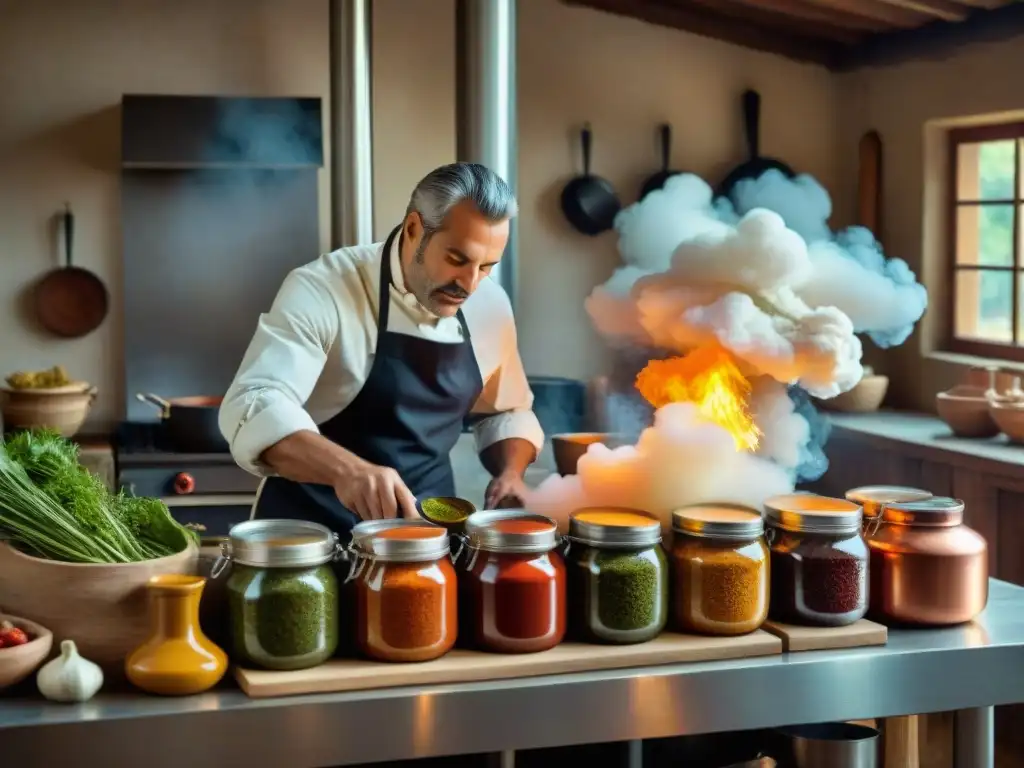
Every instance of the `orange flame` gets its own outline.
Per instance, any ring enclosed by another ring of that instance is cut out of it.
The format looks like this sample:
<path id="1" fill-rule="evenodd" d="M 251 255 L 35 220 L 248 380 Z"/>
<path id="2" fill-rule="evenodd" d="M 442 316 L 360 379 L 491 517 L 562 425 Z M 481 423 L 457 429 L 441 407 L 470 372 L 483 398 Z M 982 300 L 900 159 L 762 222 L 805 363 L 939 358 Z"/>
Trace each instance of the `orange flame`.
<path id="1" fill-rule="evenodd" d="M 722 427 L 732 435 L 738 450 L 752 451 L 757 448 L 761 434 L 749 412 L 747 404 L 751 389 L 750 383 L 741 372 L 728 351 L 716 344 L 701 347 L 682 357 L 651 361 L 637 376 L 636 387 L 643 397 L 657 409 L 670 403 L 690 402 L 696 405 L 701 418 Z"/>

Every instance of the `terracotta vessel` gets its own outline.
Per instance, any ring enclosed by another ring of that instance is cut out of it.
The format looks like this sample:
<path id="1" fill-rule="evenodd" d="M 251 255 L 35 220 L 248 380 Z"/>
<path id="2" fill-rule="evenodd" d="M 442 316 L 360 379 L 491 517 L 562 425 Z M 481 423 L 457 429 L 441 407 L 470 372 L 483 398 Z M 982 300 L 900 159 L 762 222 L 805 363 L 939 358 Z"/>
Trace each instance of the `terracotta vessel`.
<path id="1" fill-rule="evenodd" d="M 982 536 L 963 524 L 964 502 L 955 499 L 936 497 L 931 499 L 884 504 L 876 525 L 870 527 L 866 535 L 870 553 L 870 616 L 884 623 L 937 626 L 958 624 L 972 620 L 986 607 L 988 595 L 988 568 L 987 545 Z"/>
<path id="2" fill-rule="evenodd" d="M 206 691 L 218 683 L 225 674 L 228 662 L 226 654 L 201 631 L 199 619 L 199 605 L 206 579 L 196 576 L 167 574 L 152 577 L 147 584 L 150 606 L 151 635 L 146 642 L 129 655 L 125 663 L 126 675 L 131 683 L 142 690 L 161 695 L 189 695 Z"/>

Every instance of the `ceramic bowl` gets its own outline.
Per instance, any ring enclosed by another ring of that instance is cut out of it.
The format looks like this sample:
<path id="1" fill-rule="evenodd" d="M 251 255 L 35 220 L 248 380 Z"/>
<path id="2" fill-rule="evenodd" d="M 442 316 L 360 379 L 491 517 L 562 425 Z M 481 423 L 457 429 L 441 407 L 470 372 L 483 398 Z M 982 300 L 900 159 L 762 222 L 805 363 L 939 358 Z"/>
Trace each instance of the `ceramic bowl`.
<path id="1" fill-rule="evenodd" d="M 948 425 L 954 434 L 961 437 L 982 438 L 992 437 L 999 433 L 999 428 L 990 413 L 990 402 L 986 395 L 986 388 L 972 385 L 959 385 L 945 392 L 938 393 L 936 397 L 936 406 L 939 417 Z"/>
<path id="2" fill-rule="evenodd" d="M 831 411 L 853 413 L 865 413 L 877 411 L 885 398 L 889 384 L 889 377 L 884 375 L 872 374 L 864 376 L 852 389 L 833 398 L 819 401 L 823 408 Z"/>
<path id="3" fill-rule="evenodd" d="M 629 443 L 628 439 L 621 435 L 599 432 L 581 432 L 579 433 L 567 433 L 552 435 L 551 442 L 557 471 L 562 475 L 576 475 L 578 460 L 586 453 L 590 445 L 601 443 L 610 448 L 615 448 Z"/>
<path id="4" fill-rule="evenodd" d="M 1011 443 L 1024 443 L 1024 403 L 1017 401 L 1009 402 L 994 402 L 990 403 L 989 413 L 1000 432 L 1006 435 Z"/>
<path id="5" fill-rule="evenodd" d="M 3 620 L 9 621 L 22 630 L 31 638 L 29 642 L 19 646 L 0 648 L 0 690 L 17 684 L 36 671 L 47 658 L 52 648 L 53 636 L 50 630 L 30 620 L 14 616 L 3 616 Z"/>

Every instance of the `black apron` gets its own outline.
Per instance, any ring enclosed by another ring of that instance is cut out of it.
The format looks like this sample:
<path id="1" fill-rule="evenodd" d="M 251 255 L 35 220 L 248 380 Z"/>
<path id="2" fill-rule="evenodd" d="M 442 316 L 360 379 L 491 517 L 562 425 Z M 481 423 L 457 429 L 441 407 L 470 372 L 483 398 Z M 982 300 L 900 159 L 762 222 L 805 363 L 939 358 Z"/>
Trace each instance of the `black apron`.
<path id="1" fill-rule="evenodd" d="M 378 315 L 378 337 L 370 373 L 358 395 L 343 411 L 319 426 L 320 434 L 368 462 L 395 469 L 416 498 L 455 495 L 454 478 L 449 455 L 462 431 L 465 419 L 482 391 L 483 383 L 462 309 L 456 313 L 464 335 L 461 343 L 443 343 L 388 331 L 391 281 L 391 248 L 400 228 L 396 228 L 386 240 L 381 258 Z M 346 537 L 360 518 L 339 501 L 332 486 L 298 482 L 272 476 L 264 481 L 252 517 L 299 519 L 320 523 Z"/>

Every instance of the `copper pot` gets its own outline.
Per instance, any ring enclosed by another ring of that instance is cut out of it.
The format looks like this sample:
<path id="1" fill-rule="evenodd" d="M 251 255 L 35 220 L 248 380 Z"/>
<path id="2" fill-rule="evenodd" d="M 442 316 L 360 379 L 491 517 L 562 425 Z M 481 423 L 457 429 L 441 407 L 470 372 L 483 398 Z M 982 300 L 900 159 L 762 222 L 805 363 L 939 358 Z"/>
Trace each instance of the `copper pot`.
<path id="1" fill-rule="evenodd" d="M 847 491 L 845 495 L 846 500 L 856 503 L 862 507 L 864 523 L 866 527 L 877 517 L 881 510 L 883 504 L 891 502 L 907 502 L 924 500 L 933 497 L 932 493 L 926 490 L 902 486 L 880 485 L 872 485 L 855 488 Z"/>
<path id="2" fill-rule="evenodd" d="M 943 496 L 928 499 L 885 503 L 878 518 L 869 528 L 866 535 L 870 553 L 870 616 L 886 623 L 935 626 L 958 624 L 972 620 L 986 607 L 988 595 L 988 573 L 987 544 L 982 536 L 963 524 L 964 502 Z"/>

